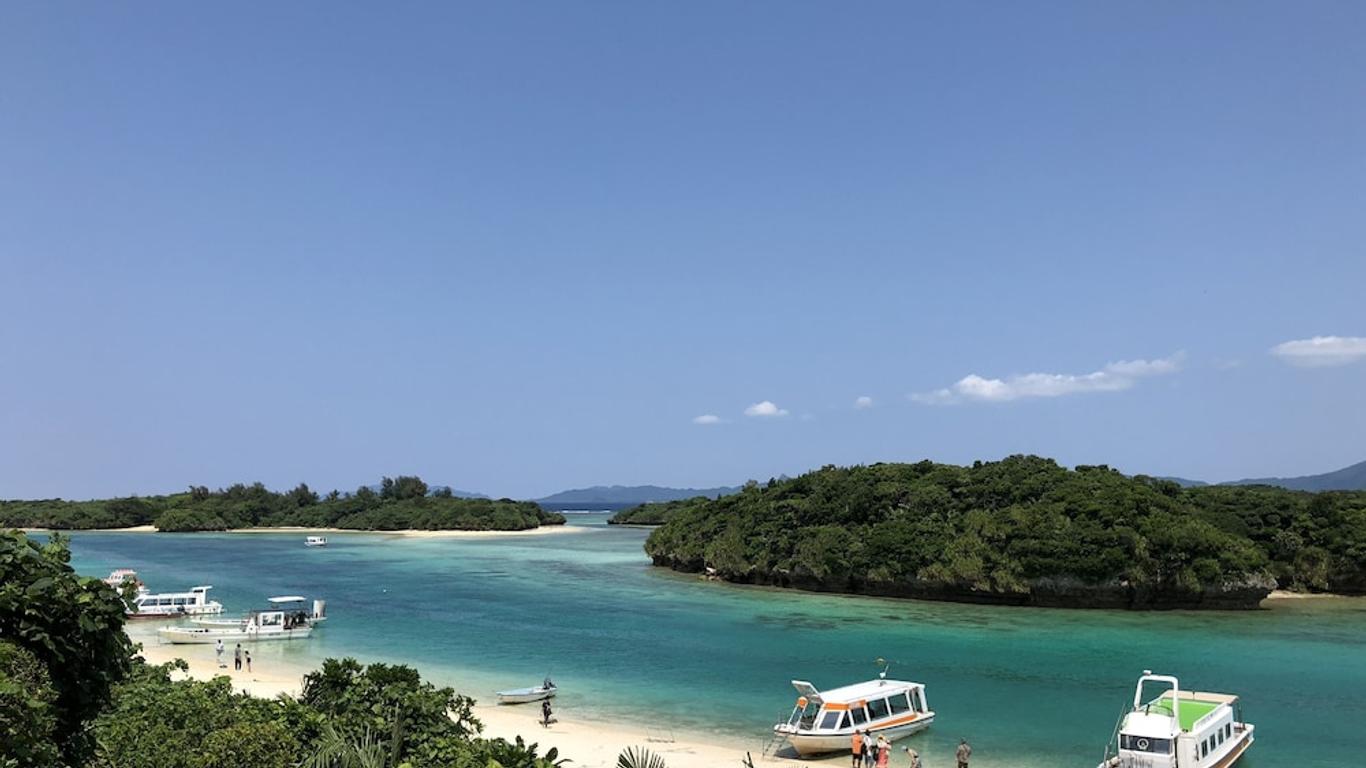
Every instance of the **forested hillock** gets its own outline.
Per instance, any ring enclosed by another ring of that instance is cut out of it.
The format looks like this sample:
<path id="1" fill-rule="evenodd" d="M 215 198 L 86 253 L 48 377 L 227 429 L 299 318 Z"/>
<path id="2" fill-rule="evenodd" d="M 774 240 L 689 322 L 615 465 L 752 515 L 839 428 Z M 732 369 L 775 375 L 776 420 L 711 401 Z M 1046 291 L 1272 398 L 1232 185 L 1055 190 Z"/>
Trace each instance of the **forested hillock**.
<path id="1" fill-rule="evenodd" d="M 1103 465 L 1068 469 L 1047 458 L 1017 456 L 963 467 L 929 462 L 824 468 L 794 478 L 746 486 L 740 494 L 682 505 L 647 539 L 646 550 L 656 564 L 684 571 L 711 569 L 724 580 L 836 592 L 1029 605 L 1132 607 L 1254 607 L 1273 588 L 1366 593 L 1366 493 L 1304 493 L 1265 487 L 1182 487 L 1172 481 L 1126 476 Z"/>
<path id="2" fill-rule="evenodd" d="M 0 501 L 0 527 L 69 529 L 120 528 L 151 524 L 161 531 L 194 531 L 283 526 L 330 527 L 359 530 L 522 530 L 565 522 L 563 515 L 543 510 L 533 502 L 462 498 L 454 497 L 448 488 L 429 494 L 427 486 L 417 477 L 384 478 L 378 491 L 363 485 L 351 494 L 334 491 L 322 497 L 303 483 L 288 492 L 272 492 L 260 484 L 238 484 L 214 492 L 203 486 L 191 487 L 187 492 L 169 495 L 86 501 L 42 500 L 38 501 Z"/>

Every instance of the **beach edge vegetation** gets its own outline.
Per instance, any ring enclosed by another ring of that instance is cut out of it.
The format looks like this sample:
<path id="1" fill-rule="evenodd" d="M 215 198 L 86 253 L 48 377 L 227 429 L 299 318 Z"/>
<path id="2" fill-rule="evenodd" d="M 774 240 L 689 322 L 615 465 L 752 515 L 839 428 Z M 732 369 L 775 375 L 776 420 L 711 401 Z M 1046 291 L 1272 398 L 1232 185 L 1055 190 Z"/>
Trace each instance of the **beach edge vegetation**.
<path id="1" fill-rule="evenodd" d="M 123 631 L 123 602 L 116 591 L 98 579 L 77 576 L 71 568 L 65 540 L 58 534 L 43 544 L 17 531 L 0 531 L 0 765 L 4 768 L 219 768 L 225 766 L 292 768 L 300 765 L 343 766 L 347 755 L 379 759 L 359 764 L 398 768 L 558 768 L 564 763 L 553 748 L 541 755 L 535 743 L 482 738 L 472 699 L 425 681 L 412 667 L 330 659 L 305 677 L 301 695 L 265 699 L 234 692 L 230 678 L 186 679 L 184 661 L 161 665 L 147 665 Z"/>
<path id="2" fill-rule="evenodd" d="M 749 484 L 737 495 L 625 510 L 619 523 L 662 519 L 644 546 L 655 565 L 685 572 L 706 572 L 725 581 L 829 592 L 968 602 L 1060 607 L 1153 608 L 1255 608 L 1272 589 L 1366 595 L 1366 492 L 1299 492 L 1265 486 L 1211 486 L 1185 489 L 1173 482 L 1144 476 L 1129 477 L 1106 466 L 1062 467 L 1053 460 L 1034 456 L 1013 456 L 997 462 L 977 462 L 968 467 L 929 462 L 822 468 L 794 478 Z"/>
<path id="3" fill-rule="evenodd" d="M 0 527 L 62 530 L 113 529 L 150 525 L 163 532 L 216 531 L 253 527 L 297 527 L 384 531 L 399 530 L 526 530 L 565 523 L 564 515 L 544 510 L 532 501 L 454 497 L 447 487 L 430 492 L 426 483 L 416 476 L 383 477 L 378 489 L 363 485 L 353 492 L 320 495 L 302 483 L 287 492 L 273 492 L 260 483 L 239 484 L 213 491 L 203 486 L 193 486 L 183 493 L 86 501 L 49 500 L 0 501 Z"/>

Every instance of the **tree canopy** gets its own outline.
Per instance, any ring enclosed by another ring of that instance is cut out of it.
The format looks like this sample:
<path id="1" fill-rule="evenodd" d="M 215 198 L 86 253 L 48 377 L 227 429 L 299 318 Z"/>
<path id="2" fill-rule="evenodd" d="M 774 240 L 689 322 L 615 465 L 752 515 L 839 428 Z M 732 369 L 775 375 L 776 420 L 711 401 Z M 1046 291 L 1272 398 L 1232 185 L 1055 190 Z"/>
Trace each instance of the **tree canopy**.
<path id="1" fill-rule="evenodd" d="M 1149 607 L 1188 606 L 1244 607 L 1255 604 L 1273 587 L 1361 592 L 1366 571 L 1366 493 L 1307 494 L 1271 488 L 1182 488 L 1172 481 L 1126 476 L 1105 466 L 1082 466 L 1069 470 L 1044 457 L 1017 456 L 963 467 L 928 462 L 825 468 L 763 486 L 751 483 L 738 495 L 655 506 L 665 521 L 649 538 L 645 547 L 656 563 L 687 571 L 711 569 L 727 580 L 833 591 L 1029 604 Z"/>
<path id="2" fill-rule="evenodd" d="M 428 485 L 417 476 L 382 477 L 379 493 L 364 485 L 351 494 L 333 491 L 322 497 L 303 482 L 287 492 L 273 492 L 260 483 L 238 484 L 211 492 L 206 486 L 191 486 L 186 493 L 75 502 L 62 500 L 0 501 L 0 527 L 67 529 L 118 528 L 152 524 L 160 531 L 192 531 L 281 526 L 332 527 L 359 530 L 519 530 L 564 523 L 565 517 L 526 501 L 454 498 L 447 490 L 428 496 Z"/>
<path id="3" fill-rule="evenodd" d="M 41 725 L 53 717 L 59 734 L 56 745 L 65 761 L 76 766 L 89 757 L 92 746 L 86 726 L 109 700 L 111 687 L 128 673 L 132 648 L 123 630 L 124 605 L 116 591 L 98 579 L 78 577 L 70 566 L 66 541 L 57 535 L 43 545 L 16 531 L 0 531 L 0 639 L 8 648 L 0 657 L 0 674 L 17 683 L 25 692 L 17 694 L 41 706 L 33 715 Z"/>

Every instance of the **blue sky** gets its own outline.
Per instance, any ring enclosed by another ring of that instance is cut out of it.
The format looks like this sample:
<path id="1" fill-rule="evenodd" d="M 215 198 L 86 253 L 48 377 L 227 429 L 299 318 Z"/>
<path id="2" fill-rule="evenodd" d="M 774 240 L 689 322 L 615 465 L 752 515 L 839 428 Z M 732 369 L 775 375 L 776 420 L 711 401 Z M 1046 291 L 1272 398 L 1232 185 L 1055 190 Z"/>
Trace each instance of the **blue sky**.
<path id="1" fill-rule="evenodd" d="M 1366 458 L 1366 4 L 1356 3 L 782 3 L 258 4 L 254 5 L 6 3 L 0 14 L 0 497 L 90 497 L 246 481 L 345 489 L 400 471 L 486 493 L 528 496 L 597 483 L 716 485 L 846 463 L 929 458 L 957 463 L 1027 452 L 1136 471 L 1213 479 L 1326 471 Z"/>

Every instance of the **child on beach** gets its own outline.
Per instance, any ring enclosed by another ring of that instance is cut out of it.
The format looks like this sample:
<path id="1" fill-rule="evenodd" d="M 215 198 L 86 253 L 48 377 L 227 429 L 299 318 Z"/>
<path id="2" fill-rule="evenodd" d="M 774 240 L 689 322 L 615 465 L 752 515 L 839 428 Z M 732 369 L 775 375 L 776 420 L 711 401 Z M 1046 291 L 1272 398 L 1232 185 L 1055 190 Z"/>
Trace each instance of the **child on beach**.
<path id="1" fill-rule="evenodd" d="M 251 674 L 251 657 L 249 651 L 245 652 L 246 671 Z"/>

